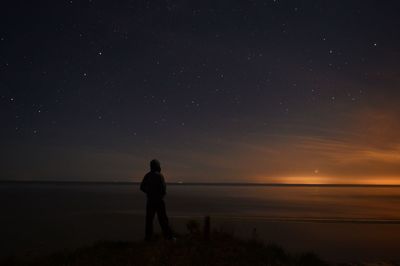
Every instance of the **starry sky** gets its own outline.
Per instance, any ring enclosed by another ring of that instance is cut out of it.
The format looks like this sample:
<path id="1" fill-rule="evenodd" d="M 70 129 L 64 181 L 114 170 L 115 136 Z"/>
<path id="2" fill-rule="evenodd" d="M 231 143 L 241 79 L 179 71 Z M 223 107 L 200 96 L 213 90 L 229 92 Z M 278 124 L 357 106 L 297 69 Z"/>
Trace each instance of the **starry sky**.
<path id="1" fill-rule="evenodd" d="M 399 1 L 257 0 L 209 0 L 198 1 L 176 0 L 144 1 L 58 0 L 54 1 L 10 1 L 3 3 L 0 12 L 0 158 L 0 180 L 140 181 L 147 170 L 149 159 L 158 158 L 168 181 L 202 182 L 351 183 L 368 183 L 389 184 L 400 183 L 400 7 Z"/>

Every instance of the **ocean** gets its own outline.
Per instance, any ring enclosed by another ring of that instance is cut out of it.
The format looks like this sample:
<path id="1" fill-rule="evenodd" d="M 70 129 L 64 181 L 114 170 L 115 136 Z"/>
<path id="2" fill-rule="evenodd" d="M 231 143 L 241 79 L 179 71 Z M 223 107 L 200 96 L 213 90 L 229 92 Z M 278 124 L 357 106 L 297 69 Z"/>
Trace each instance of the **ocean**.
<path id="1" fill-rule="evenodd" d="M 275 243 L 282 246 L 291 252 L 313 251 L 323 258 L 334 261 L 400 259 L 399 245 L 400 241 L 400 186 L 332 186 L 221 184 L 172 184 L 167 187 L 166 205 L 171 224 L 177 233 L 184 233 L 186 229 L 185 225 L 188 220 L 195 219 L 201 223 L 205 215 L 210 216 L 212 229 L 228 231 L 242 238 L 256 237 L 267 243 Z M 2 182 L 0 186 L 0 236 L 0 256 L 13 255 L 38 255 L 65 249 L 72 249 L 102 240 L 115 240 L 130 241 L 144 239 L 145 196 L 139 189 L 138 184 L 122 183 L 102 183 Z M 155 230 L 159 232 L 159 226 L 155 220 Z"/>

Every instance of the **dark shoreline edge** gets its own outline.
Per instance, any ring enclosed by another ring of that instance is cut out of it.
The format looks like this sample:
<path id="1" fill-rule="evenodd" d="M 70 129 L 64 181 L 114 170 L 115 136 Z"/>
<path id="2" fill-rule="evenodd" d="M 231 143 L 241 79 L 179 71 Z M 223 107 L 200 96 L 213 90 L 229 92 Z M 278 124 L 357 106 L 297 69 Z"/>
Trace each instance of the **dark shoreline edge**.
<path id="1" fill-rule="evenodd" d="M 307 184 L 285 183 L 251 183 L 229 182 L 221 183 L 223 182 L 168 182 L 167 185 L 178 186 L 233 186 L 262 187 L 400 187 L 400 184 L 396 184 L 392 185 L 388 184 Z M 0 180 L 0 185 L 5 184 L 41 184 L 58 185 L 56 184 L 65 185 L 139 185 L 141 182 L 123 182 L 101 181 L 51 181 L 47 180 L 29 181 L 5 180 Z"/>

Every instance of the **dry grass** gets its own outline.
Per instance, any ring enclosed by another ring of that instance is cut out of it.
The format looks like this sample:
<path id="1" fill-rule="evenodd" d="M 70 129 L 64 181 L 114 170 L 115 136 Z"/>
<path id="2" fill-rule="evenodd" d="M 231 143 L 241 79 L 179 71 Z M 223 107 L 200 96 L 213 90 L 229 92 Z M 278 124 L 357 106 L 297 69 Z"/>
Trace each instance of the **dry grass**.
<path id="1" fill-rule="evenodd" d="M 304 254 L 289 254 L 280 247 L 273 245 L 266 245 L 255 240 L 242 240 L 234 237 L 233 235 L 221 232 L 213 232 L 209 240 L 203 239 L 201 234 L 190 234 L 178 237 L 177 241 L 166 241 L 159 238 L 152 242 L 100 242 L 88 247 L 81 248 L 70 252 L 63 252 L 30 261 L 21 261 L 16 258 L 10 257 L 3 261 L 3 265 L 14 266 L 20 265 L 43 266 L 104 266 L 125 266 L 138 265 L 142 266 L 151 265 L 169 265 L 174 266 L 187 265 L 250 265 L 255 266 L 260 265 L 298 265 L 311 266 L 328 265 L 315 255 L 310 253 Z"/>

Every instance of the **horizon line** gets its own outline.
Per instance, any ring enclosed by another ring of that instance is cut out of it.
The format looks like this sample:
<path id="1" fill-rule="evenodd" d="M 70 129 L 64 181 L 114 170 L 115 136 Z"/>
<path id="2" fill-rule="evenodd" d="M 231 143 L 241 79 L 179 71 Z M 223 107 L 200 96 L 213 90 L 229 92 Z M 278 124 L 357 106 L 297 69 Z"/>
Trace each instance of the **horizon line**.
<path id="1" fill-rule="evenodd" d="M 186 186 L 267 186 L 274 187 L 272 186 L 281 187 L 292 187 L 296 186 L 301 187 L 400 187 L 400 184 L 378 184 L 342 183 L 276 183 L 268 183 L 246 182 L 187 182 L 177 181 L 175 182 L 167 182 L 167 185 Z M 134 181 L 81 181 L 75 180 L 73 181 L 67 180 L 6 180 L 0 180 L 0 184 L 9 183 L 21 183 L 30 184 L 39 183 L 46 184 L 44 183 L 53 184 L 84 184 L 91 185 L 89 184 L 106 185 L 138 185 L 142 182 Z"/>

